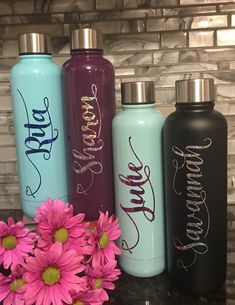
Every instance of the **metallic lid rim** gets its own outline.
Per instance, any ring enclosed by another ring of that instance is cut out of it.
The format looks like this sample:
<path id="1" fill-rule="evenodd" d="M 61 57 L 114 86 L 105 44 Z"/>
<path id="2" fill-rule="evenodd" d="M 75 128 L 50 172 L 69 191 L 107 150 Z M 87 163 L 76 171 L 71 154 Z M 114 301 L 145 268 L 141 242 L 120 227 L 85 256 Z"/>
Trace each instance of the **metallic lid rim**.
<path id="1" fill-rule="evenodd" d="M 179 80 L 175 82 L 176 94 L 176 104 L 189 103 L 200 103 L 211 102 L 215 100 L 214 83 L 214 82 L 213 78 L 195 78 L 197 79 Z"/>
<path id="2" fill-rule="evenodd" d="M 103 52 L 103 49 L 101 48 L 74 48 L 70 50 L 72 52 L 78 50 L 88 50 L 86 51 L 91 50 L 102 50 Z"/>
<path id="3" fill-rule="evenodd" d="M 122 105 L 133 105 L 146 104 L 146 105 L 150 104 L 154 104 L 157 102 L 153 101 L 147 101 L 143 102 L 122 102 Z"/>
<path id="4" fill-rule="evenodd" d="M 76 29 L 72 31 L 71 36 L 71 51 L 76 50 L 86 50 L 93 49 L 102 50 L 103 48 L 103 39 L 101 31 L 93 28 L 79 28 L 81 29 Z"/>
<path id="5" fill-rule="evenodd" d="M 51 40 L 50 36 L 42 33 L 38 33 L 32 32 L 33 33 L 29 33 L 21 34 L 19 37 L 19 54 L 48 54 L 52 55 Z"/>
<path id="6" fill-rule="evenodd" d="M 52 52 L 19 52 L 19 55 L 31 55 L 35 54 L 35 55 L 39 54 L 44 55 L 52 55 Z"/>
<path id="7" fill-rule="evenodd" d="M 130 105 L 149 104 L 153 104 L 155 103 L 155 99 L 154 84 L 152 81 L 138 81 L 134 82 L 127 82 L 121 83 L 121 97 L 122 95 L 121 103 L 124 105 Z"/>

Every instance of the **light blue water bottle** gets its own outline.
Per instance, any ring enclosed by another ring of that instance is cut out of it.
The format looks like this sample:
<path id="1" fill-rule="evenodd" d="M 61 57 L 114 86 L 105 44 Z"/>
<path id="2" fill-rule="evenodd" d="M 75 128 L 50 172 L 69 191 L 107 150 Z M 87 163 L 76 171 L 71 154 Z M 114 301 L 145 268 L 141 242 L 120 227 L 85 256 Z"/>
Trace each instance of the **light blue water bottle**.
<path id="1" fill-rule="evenodd" d="M 10 75 L 16 142 L 21 199 L 22 208 L 25 214 L 32 217 L 36 214 L 36 207 L 42 202 L 50 198 L 55 199 L 59 198 L 67 202 L 67 185 L 64 134 L 62 102 L 61 91 L 61 69 L 51 61 L 51 49 L 50 38 L 45 35 L 36 33 L 20 34 L 19 41 L 19 47 L 20 51 L 19 62 L 11 70 Z"/>
<path id="2" fill-rule="evenodd" d="M 160 112 L 156 111 L 154 101 L 154 86 L 153 82 L 130 82 L 121 84 L 123 111 L 119 112 L 114 118 L 112 128 L 113 138 L 114 172 L 116 213 L 119 220 L 122 233 L 119 243 L 122 253 L 120 257 L 120 264 L 124 271 L 134 276 L 141 277 L 148 277 L 156 275 L 162 272 L 165 268 L 164 219 L 163 196 L 162 144 L 162 128 L 164 119 Z"/>

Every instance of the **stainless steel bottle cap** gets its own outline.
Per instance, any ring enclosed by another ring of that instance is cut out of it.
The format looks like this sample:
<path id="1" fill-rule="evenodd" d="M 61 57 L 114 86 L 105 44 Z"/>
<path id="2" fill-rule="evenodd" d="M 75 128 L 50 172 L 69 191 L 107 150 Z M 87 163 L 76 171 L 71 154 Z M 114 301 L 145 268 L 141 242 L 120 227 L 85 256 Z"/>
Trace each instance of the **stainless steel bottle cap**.
<path id="1" fill-rule="evenodd" d="M 152 82 L 145 82 L 140 81 L 136 82 L 131 82 L 121 83 L 121 88 L 122 104 L 136 104 L 151 103 L 155 103 L 154 88 L 154 83 Z"/>
<path id="2" fill-rule="evenodd" d="M 84 28 L 82 29 L 77 29 L 73 31 L 72 30 L 71 45 L 71 50 L 80 49 L 102 49 L 103 47 L 103 43 L 102 34 L 99 30 L 88 28 Z"/>
<path id="3" fill-rule="evenodd" d="M 215 96 L 214 89 L 214 80 L 211 78 L 207 78 L 205 79 L 198 79 L 182 80 L 176 81 L 175 86 L 176 84 L 176 103 L 188 103 L 186 102 L 192 103 L 214 101 Z"/>
<path id="4" fill-rule="evenodd" d="M 20 54 L 37 53 L 51 54 L 52 52 L 51 44 L 51 40 L 49 36 L 47 35 L 36 33 L 26 33 L 28 34 L 23 34 L 19 36 L 19 52 Z"/>

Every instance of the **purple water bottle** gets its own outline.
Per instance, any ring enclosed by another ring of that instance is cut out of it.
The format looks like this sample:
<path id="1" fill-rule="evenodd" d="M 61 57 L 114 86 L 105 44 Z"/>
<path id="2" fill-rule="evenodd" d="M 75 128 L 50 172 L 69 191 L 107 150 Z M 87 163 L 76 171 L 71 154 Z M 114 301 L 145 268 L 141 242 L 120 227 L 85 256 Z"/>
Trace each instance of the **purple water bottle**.
<path id="1" fill-rule="evenodd" d="M 112 64 L 103 57 L 102 42 L 102 34 L 98 30 L 87 28 L 82 29 L 77 29 L 72 32 L 71 47 L 71 58 L 63 64 L 63 73 L 65 104 L 65 110 L 67 130 L 68 180 L 69 178 L 69 198 L 74 207 L 74 214 L 81 212 L 86 213 L 86 220 L 93 221 L 97 220 L 99 216 L 99 211 L 108 211 L 110 215 L 114 213 L 114 197 L 113 178 L 112 155 L 111 122 L 115 112 L 114 81 L 114 70 Z"/>

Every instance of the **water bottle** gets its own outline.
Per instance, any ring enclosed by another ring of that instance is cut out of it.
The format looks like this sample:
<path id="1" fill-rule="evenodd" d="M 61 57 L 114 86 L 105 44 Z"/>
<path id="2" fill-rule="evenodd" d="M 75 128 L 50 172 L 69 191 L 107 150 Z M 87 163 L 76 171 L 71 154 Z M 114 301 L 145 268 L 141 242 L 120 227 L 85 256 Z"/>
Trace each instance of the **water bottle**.
<path id="1" fill-rule="evenodd" d="M 100 31 L 93 29 L 85 28 L 83 29 L 77 29 L 72 32 L 71 43 L 71 57 L 63 66 L 63 76 L 67 133 L 68 163 L 69 197 L 74 207 L 75 214 L 82 212 L 86 214 L 86 221 L 96 221 L 99 217 L 99 211 L 103 212 L 108 211 L 110 215 L 114 213 L 114 193 L 113 176 L 112 153 L 111 123 L 115 112 L 114 81 L 114 70 L 112 64 L 103 57 L 102 42 L 102 36 Z"/>
<path id="2" fill-rule="evenodd" d="M 166 203 L 168 270 L 171 281 L 178 288 L 196 295 L 203 295 L 215 291 L 224 285 L 226 274 L 226 243 L 227 221 L 226 217 L 227 189 L 227 126 L 226 121 L 222 114 L 214 110 L 214 86 L 213 79 L 193 79 L 176 82 L 176 111 L 168 116 L 164 124 L 165 189 Z"/>
<path id="3" fill-rule="evenodd" d="M 122 233 L 119 243 L 122 253 L 120 259 L 120 264 L 123 270 L 129 274 L 138 277 L 150 277 L 160 273 L 165 269 L 164 232 L 163 182 L 162 153 L 162 128 L 164 120 L 163 116 L 155 109 L 154 94 L 154 86 L 153 82 L 129 82 L 121 84 L 122 103 L 123 111 L 119 112 L 115 117 L 112 124 L 113 144 L 114 168 L 115 194 L 116 212 Z"/>
<path id="4" fill-rule="evenodd" d="M 11 90 L 17 154 L 20 187 L 21 205 L 25 214 L 31 217 L 35 216 L 36 212 L 36 207 L 49 198 L 55 199 L 59 198 L 67 202 L 67 189 L 66 166 L 63 119 L 61 86 L 61 69 L 52 62 L 51 55 L 50 38 L 45 35 L 36 33 L 20 34 L 19 41 L 19 48 L 20 54 L 18 63 L 11 68 L 10 76 Z"/>

